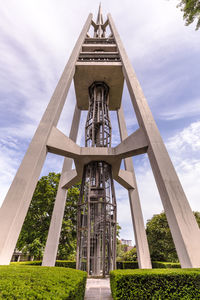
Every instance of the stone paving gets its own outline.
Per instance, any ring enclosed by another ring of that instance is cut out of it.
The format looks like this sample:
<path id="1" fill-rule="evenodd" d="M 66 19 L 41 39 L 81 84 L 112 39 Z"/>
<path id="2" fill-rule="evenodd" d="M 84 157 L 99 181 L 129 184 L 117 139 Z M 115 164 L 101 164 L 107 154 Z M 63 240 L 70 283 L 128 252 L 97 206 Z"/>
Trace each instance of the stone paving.
<path id="1" fill-rule="evenodd" d="M 113 299 L 111 295 L 110 284 L 110 280 L 109 278 L 101 279 L 88 278 L 87 280 L 85 296 L 84 300 L 111 300 Z"/>

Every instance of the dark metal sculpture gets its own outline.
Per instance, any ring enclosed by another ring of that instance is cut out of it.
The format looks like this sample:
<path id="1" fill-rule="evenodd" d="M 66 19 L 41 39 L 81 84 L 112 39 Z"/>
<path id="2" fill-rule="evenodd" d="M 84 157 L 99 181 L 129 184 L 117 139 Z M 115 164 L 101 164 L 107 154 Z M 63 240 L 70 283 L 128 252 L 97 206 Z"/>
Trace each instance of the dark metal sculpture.
<path id="1" fill-rule="evenodd" d="M 92 161 L 84 167 L 80 196 L 78 207 L 77 240 L 77 269 L 86 270 L 90 276 L 104 276 L 115 268 L 116 246 L 116 203 L 111 166 L 107 163 L 103 161 Z M 103 82 L 94 82 L 89 88 L 89 109 L 85 129 L 85 147 L 111 147 L 111 126 L 109 116 L 108 100 L 109 98 L 109 87 Z"/>

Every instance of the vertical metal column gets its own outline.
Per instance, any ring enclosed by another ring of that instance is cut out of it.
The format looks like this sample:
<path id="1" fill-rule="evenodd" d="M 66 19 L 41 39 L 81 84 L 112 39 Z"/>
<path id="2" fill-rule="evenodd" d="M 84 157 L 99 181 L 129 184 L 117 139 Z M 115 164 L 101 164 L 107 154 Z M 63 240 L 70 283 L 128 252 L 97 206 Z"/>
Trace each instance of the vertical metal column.
<path id="1" fill-rule="evenodd" d="M 89 275 L 98 276 L 105 276 L 111 270 L 115 268 L 116 242 L 116 201 L 112 176 L 112 170 L 110 165 L 103 161 L 94 161 L 84 166 L 83 176 L 80 197 L 78 207 L 77 245 L 77 269 L 86 270 Z M 108 102 L 109 88 L 104 82 L 94 82 L 89 88 L 89 109 L 85 129 L 85 143 L 86 147 L 111 147 L 111 128 L 109 116 Z"/>

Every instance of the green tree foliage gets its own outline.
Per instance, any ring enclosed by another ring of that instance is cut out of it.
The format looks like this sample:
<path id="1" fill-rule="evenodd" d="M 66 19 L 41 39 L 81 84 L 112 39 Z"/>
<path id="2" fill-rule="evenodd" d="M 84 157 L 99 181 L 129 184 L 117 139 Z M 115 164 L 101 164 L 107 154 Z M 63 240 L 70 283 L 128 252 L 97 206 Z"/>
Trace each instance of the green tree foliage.
<path id="1" fill-rule="evenodd" d="M 137 261 L 137 254 L 136 247 L 135 247 L 130 250 L 126 252 L 124 252 L 123 257 L 123 261 Z"/>
<path id="2" fill-rule="evenodd" d="M 124 259 L 123 257 L 127 247 L 127 245 L 122 244 L 120 240 L 120 232 L 121 228 L 119 224 L 117 222 L 117 232 L 116 236 L 117 234 L 116 239 L 116 254 L 117 258 L 116 256 L 117 261 L 123 261 Z"/>
<path id="3" fill-rule="evenodd" d="M 200 1 L 198 0 L 181 0 L 177 6 L 180 7 L 183 12 L 183 18 L 185 19 L 186 23 L 186 25 L 189 25 L 195 21 L 193 20 L 197 20 L 196 29 L 197 30 L 198 30 L 200 26 Z"/>
<path id="4" fill-rule="evenodd" d="M 152 261 L 177 262 L 178 260 L 174 243 L 171 234 L 166 217 L 165 213 L 159 213 L 161 214 L 154 215 L 147 223 L 146 231 L 150 250 L 150 253 Z M 200 227 L 200 213 L 198 212 L 194 212 L 197 222 Z"/>
<path id="5" fill-rule="evenodd" d="M 65 209 L 63 222 L 62 227 L 60 240 L 59 245 L 57 258 L 60 259 L 75 259 L 76 249 L 76 237 L 77 215 L 77 207 L 80 191 L 80 184 L 77 184 L 77 185 L 70 189 L 68 191 Z"/>
<path id="6" fill-rule="evenodd" d="M 28 253 L 38 259 L 40 259 L 42 255 L 45 245 L 48 233 L 52 213 L 57 190 L 60 177 L 60 174 L 50 173 L 49 172 L 48 176 L 44 176 L 39 180 L 37 185 L 31 202 L 30 207 L 24 222 L 17 244 L 17 249 L 22 250 L 23 253 Z M 77 203 L 79 195 L 79 184 L 68 191 L 63 222 L 62 227 L 60 240 L 58 252 L 58 259 L 69 259 L 75 255 L 76 241 L 76 225 Z"/>
<path id="7" fill-rule="evenodd" d="M 117 242 L 116 246 L 117 250 L 117 261 L 123 261 L 124 259 L 123 257 L 126 249 L 127 247 L 127 245 L 122 244 L 120 240 L 117 238 Z"/>

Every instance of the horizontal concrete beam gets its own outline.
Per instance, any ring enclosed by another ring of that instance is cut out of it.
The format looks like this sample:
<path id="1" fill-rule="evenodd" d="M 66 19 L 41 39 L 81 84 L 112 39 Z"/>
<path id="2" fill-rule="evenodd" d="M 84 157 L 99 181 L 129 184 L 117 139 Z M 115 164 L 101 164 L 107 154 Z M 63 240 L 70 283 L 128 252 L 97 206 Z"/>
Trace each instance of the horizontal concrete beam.
<path id="1" fill-rule="evenodd" d="M 135 189 L 135 186 L 133 178 L 132 172 L 131 172 L 124 170 L 120 169 L 118 175 L 113 176 L 114 179 L 125 188 L 128 189 Z"/>
<path id="2" fill-rule="evenodd" d="M 47 148 L 49 152 L 67 157 L 72 158 L 76 158 L 79 154 L 80 156 L 80 147 L 73 141 L 59 130 L 57 128 L 53 127 L 47 142 Z"/>
<path id="3" fill-rule="evenodd" d="M 116 159 L 120 160 L 128 157 L 138 155 L 144 153 L 146 153 L 148 148 L 148 144 L 145 136 L 142 129 L 139 129 L 132 134 L 124 140 L 117 146 L 113 148 L 97 147 L 82 147 L 78 146 L 75 142 L 65 135 L 59 130 L 57 128 L 53 127 L 47 142 L 47 148 L 49 152 L 71 158 L 80 160 L 82 164 L 86 164 L 92 161 L 99 161 L 103 160 L 112 165 Z"/>
<path id="4" fill-rule="evenodd" d="M 76 166 L 76 170 L 72 170 L 68 171 L 63 174 L 62 179 L 61 188 L 68 188 L 80 181 L 81 179 L 84 165 L 92 161 L 98 161 L 102 160 L 108 163 L 113 166 L 113 176 L 115 180 L 127 189 L 135 189 L 132 173 L 128 171 L 123 170 L 119 170 L 121 161 L 121 159 L 131 155 L 136 155 L 143 151 L 145 152 L 147 147 L 145 138 L 142 131 L 138 130 L 116 147 L 115 148 L 95 147 L 80 147 L 71 139 L 65 135 L 59 130 L 57 128 L 53 127 L 47 142 L 47 148 L 49 152 L 71 158 L 73 158 Z M 137 148 L 137 142 L 139 145 Z"/>
<path id="5" fill-rule="evenodd" d="M 67 171 L 64 173 L 63 173 L 61 185 L 62 188 L 66 188 L 67 189 L 71 187 L 75 184 L 81 180 L 82 176 L 82 172 L 77 172 L 74 168 L 73 170 Z"/>
<path id="6" fill-rule="evenodd" d="M 115 150 L 115 154 L 120 157 L 122 158 L 126 158 L 128 157 L 137 155 L 142 154 L 147 152 L 148 147 L 148 143 L 143 131 L 140 127 L 139 129 L 122 141 L 119 145 L 114 148 Z"/>

